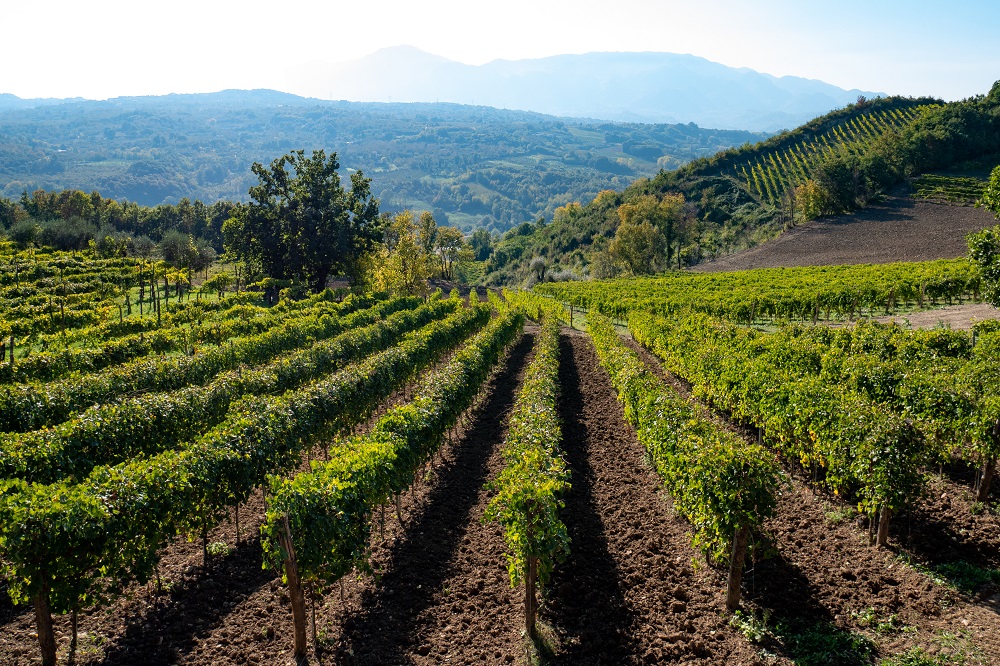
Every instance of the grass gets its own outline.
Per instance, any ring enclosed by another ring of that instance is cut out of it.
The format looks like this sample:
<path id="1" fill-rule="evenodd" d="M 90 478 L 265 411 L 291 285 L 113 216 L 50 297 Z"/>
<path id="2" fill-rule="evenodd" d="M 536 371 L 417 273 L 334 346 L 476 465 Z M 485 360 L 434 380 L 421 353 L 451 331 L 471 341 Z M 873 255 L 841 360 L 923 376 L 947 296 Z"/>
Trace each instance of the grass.
<path id="1" fill-rule="evenodd" d="M 993 585 L 1000 586 L 1000 569 L 983 568 L 962 560 L 943 564 L 927 565 L 916 562 L 908 556 L 900 556 L 900 561 L 930 578 L 935 584 L 948 587 L 970 595 L 974 594 L 987 585 Z"/>
<path id="2" fill-rule="evenodd" d="M 852 506 L 846 505 L 841 507 L 831 508 L 827 508 L 824 515 L 828 524 L 833 525 L 838 525 L 853 520 L 857 514 L 857 510 Z"/>
<path id="3" fill-rule="evenodd" d="M 234 551 L 233 547 L 227 543 L 219 541 L 208 544 L 207 549 L 208 555 L 213 557 L 220 556 L 226 557 Z"/>
<path id="4" fill-rule="evenodd" d="M 955 203 L 966 205 L 972 205 L 982 197 L 986 182 L 977 178 L 927 174 L 915 180 L 913 184 L 915 189 L 914 198 Z"/>
<path id="5" fill-rule="evenodd" d="M 913 629 L 902 624 L 896 614 L 892 614 L 885 616 L 879 613 L 877 609 L 870 607 L 859 611 L 855 611 L 851 613 L 852 617 L 859 626 L 865 627 L 877 634 L 886 635 Z"/>
<path id="6" fill-rule="evenodd" d="M 933 649 L 928 649 L 918 646 L 899 654 L 889 657 L 878 662 L 878 666 L 985 666 L 990 663 L 982 651 L 975 645 L 971 636 L 967 633 L 956 634 L 949 632 L 943 632 L 933 639 Z"/>
<path id="7" fill-rule="evenodd" d="M 862 666 L 873 663 L 877 650 L 875 643 L 862 634 L 837 627 L 830 622 L 779 621 L 770 626 L 770 616 L 765 612 L 760 618 L 754 614 L 736 612 L 729 624 L 752 642 L 759 645 L 772 639 L 783 648 L 783 652 L 798 666 L 825 666 L 829 664 L 837 664 L 841 666 Z"/>

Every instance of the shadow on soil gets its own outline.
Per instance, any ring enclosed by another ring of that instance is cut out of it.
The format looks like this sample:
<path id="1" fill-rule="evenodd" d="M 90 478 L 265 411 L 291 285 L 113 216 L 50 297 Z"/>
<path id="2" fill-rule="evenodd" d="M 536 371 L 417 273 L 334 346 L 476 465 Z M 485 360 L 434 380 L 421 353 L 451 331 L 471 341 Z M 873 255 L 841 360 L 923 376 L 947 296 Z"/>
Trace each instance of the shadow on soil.
<path id="1" fill-rule="evenodd" d="M 457 446 L 455 461 L 441 476 L 423 504 L 407 522 L 404 536 L 392 546 L 386 574 L 379 579 L 378 584 L 363 596 L 358 609 L 349 612 L 344 622 L 343 636 L 340 643 L 323 651 L 332 653 L 336 664 L 390 664 L 407 663 L 415 650 L 419 654 L 417 621 L 421 613 L 433 605 L 437 594 L 450 574 L 450 563 L 461 542 L 462 535 L 480 491 L 488 479 L 488 461 L 502 431 L 507 410 L 513 403 L 518 384 L 517 379 L 531 348 L 533 336 L 525 335 L 512 351 L 507 366 L 494 381 L 494 388 L 473 426 Z"/>
<path id="2" fill-rule="evenodd" d="M 221 623 L 238 602 L 257 591 L 275 577 L 274 572 L 262 569 L 262 551 L 259 541 L 251 539 L 242 543 L 234 552 L 219 561 L 209 564 L 209 569 L 222 574 L 206 577 L 196 576 L 172 587 L 167 594 L 157 597 L 152 610 L 140 617 L 130 616 L 124 633 L 114 643 L 105 648 L 105 658 L 100 663 L 104 666 L 133 666 L 140 663 L 151 664 L 172 663 L 181 655 L 189 653 L 195 645 L 198 634 Z"/>
<path id="3" fill-rule="evenodd" d="M 862 666 L 874 663 L 877 648 L 866 636 L 836 627 L 829 611 L 816 599 L 813 588 L 800 569 L 780 555 L 755 565 L 743 581 L 749 588 L 744 598 L 757 604 L 762 612 L 753 614 L 739 613 L 732 625 L 750 640 L 771 652 L 787 657 L 799 666 L 824 666 L 830 664 L 845 666 Z"/>
<path id="4" fill-rule="evenodd" d="M 569 560 L 557 568 L 553 576 L 543 610 L 545 620 L 563 637 L 558 656 L 551 658 L 550 663 L 581 664 L 627 663 L 636 659 L 626 631 L 634 619 L 624 600 L 619 573 L 610 554 L 602 522 L 596 508 L 592 489 L 594 473 L 588 461 L 587 442 L 591 435 L 581 417 L 585 407 L 570 339 L 564 334 L 560 339 L 560 357 L 559 380 L 561 391 L 558 408 L 563 430 L 563 448 L 571 473 L 571 488 L 565 498 L 566 507 L 562 513 L 571 541 Z"/>

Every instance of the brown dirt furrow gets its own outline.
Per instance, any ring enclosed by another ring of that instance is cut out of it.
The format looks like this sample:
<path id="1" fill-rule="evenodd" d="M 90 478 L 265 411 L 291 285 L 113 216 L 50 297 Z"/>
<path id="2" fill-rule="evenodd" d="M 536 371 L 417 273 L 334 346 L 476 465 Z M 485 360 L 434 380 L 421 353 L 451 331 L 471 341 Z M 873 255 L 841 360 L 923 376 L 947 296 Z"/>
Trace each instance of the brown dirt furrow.
<path id="1" fill-rule="evenodd" d="M 752 663 L 755 651 L 729 627 L 722 611 L 724 580 L 716 571 L 706 568 L 691 547 L 688 526 L 669 509 L 669 499 L 661 495 L 661 482 L 645 462 L 642 447 L 624 420 L 623 410 L 587 336 L 568 331 L 562 338 L 560 374 L 561 395 L 559 407 L 563 424 L 564 449 L 572 475 L 563 515 L 571 539 L 569 560 L 555 570 L 542 616 L 555 639 L 553 663 L 578 664 L 651 664 L 676 661 L 707 664 Z"/>
<path id="2" fill-rule="evenodd" d="M 924 497 L 913 510 L 900 516 L 893 533 L 902 545 L 920 561 L 936 564 L 945 564 L 962 561 L 982 567 L 1000 569 L 1000 506 L 997 502 L 1000 484 L 991 485 L 989 501 L 986 506 L 976 506 L 976 494 L 970 489 L 974 478 L 973 470 L 968 467 L 954 466 L 945 470 L 945 474 L 932 476 Z"/>
<path id="3" fill-rule="evenodd" d="M 856 650 L 829 656 L 831 663 L 872 663 L 876 654 L 885 657 L 918 647 L 944 655 L 965 649 L 968 664 L 1000 664 L 1000 598 L 995 587 L 988 587 L 975 599 L 946 586 L 936 584 L 924 573 L 904 562 L 909 552 L 923 565 L 949 562 L 962 555 L 974 563 L 996 566 L 996 556 L 987 556 L 998 545 L 997 524 L 995 515 L 971 516 L 969 493 L 953 480 L 939 479 L 931 484 L 931 499 L 908 516 L 898 516 L 891 525 L 891 549 L 877 550 L 869 545 L 866 525 L 855 515 L 849 502 L 811 486 L 796 469 L 789 468 L 789 485 L 780 493 L 776 517 L 764 527 L 773 542 L 772 552 L 749 565 L 744 580 L 746 609 L 760 619 L 765 617 L 770 634 L 759 642 L 771 656 L 766 663 L 776 663 L 779 658 L 804 659 L 806 639 L 802 637 L 819 626 L 831 645 L 847 646 L 859 636 L 872 642 L 875 651 Z M 649 368 L 690 398 L 686 383 L 665 371 L 656 356 L 629 340 Z M 745 437 L 745 429 L 713 411 L 718 423 Z M 945 529 L 943 520 L 953 524 Z"/>
<path id="4" fill-rule="evenodd" d="M 533 338 L 529 332 L 513 350 L 507 368 L 496 377 L 487 399 L 454 447 L 447 447 L 423 492 L 417 491 L 419 506 L 409 509 L 404 530 L 384 547 L 373 550 L 374 579 L 367 577 L 352 586 L 346 608 L 328 627 L 327 642 L 337 664 L 512 663 L 523 653 L 520 635 L 523 608 L 516 591 L 510 588 L 505 566 L 505 547 L 500 526 L 480 520 L 490 497 L 483 486 L 504 467 L 500 449 L 506 418 L 526 366 Z"/>
<path id="5" fill-rule="evenodd" d="M 912 199 L 904 187 L 898 189 L 882 203 L 853 213 L 810 221 L 754 248 L 698 265 L 693 270 L 706 272 L 731 271 L 758 268 L 923 261 L 961 257 L 967 254 L 966 234 L 993 226 L 996 222 L 988 211 L 972 207 L 936 204 Z"/>

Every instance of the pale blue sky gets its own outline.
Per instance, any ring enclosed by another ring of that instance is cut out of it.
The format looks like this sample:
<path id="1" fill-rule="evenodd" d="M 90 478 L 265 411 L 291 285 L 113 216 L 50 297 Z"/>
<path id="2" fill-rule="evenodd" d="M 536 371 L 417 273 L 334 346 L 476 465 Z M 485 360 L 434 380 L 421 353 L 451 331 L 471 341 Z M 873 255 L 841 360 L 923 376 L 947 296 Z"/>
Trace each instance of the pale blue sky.
<path id="1" fill-rule="evenodd" d="M 464 0 L 279 1 L 136 0 L 3 0 L 0 13 L 4 28 L 0 49 L 0 91 L 27 97 L 83 97 L 100 99 L 114 96 L 214 91 L 226 88 L 274 87 L 283 69 L 314 60 L 336 62 L 360 57 L 383 47 L 408 44 L 457 61 L 478 65 L 497 58 L 514 59 L 594 51 L 660 51 L 693 54 L 731 66 L 748 67 L 765 73 L 820 79 L 839 86 L 907 95 L 930 95 L 950 100 L 987 92 L 1000 73 L 1000 3 L 993 0 L 906 1 L 852 0 L 819 3 L 800 0 L 693 0 L 687 3 L 670 0 L 507 0 L 487 3 Z"/>

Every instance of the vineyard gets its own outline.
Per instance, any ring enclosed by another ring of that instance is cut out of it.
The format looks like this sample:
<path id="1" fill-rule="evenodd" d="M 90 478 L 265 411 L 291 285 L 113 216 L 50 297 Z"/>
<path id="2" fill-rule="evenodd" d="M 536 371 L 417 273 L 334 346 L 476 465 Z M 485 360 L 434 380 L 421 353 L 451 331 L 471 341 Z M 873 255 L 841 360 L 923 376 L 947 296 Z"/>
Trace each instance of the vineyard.
<path id="1" fill-rule="evenodd" d="M 3 343 L 0 386 L 0 664 L 265 663 L 623 663 L 996 664 L 1000 536 L 994 479 L 1000 448 L 1000 328 L 986 321 L 973 331 L 911 330 L 857 319 L 980 299 L 980 278 L 965 262 L 773 270 L 607 282 L 549 283 L 532 292 L 415 297 L 330 292 L 267 306 L 260 291 L 213 294 L 164 264 L 0 248 Z"/>
<path id="2" fill-rule="evenodd" d="M 884 134 L 897 130 L 916 119 L 925 109 L 937 108 L 937 105 L 929 104 L 901 108 L 879 109 L 846 117 L 819 132 L 809 132 L 790 141 L 781 141 L 769 149 L 760 151 L 754 160 L 734 167 L 730 175 L 736 177 L 757 200 L 779 207 L 785 194 L 813 178 L 816 167 L 825 158 L 847 155 L 862 155 Z"/>
<path id="3" fill-rule="evenodd" d="M 913 181 L 914 197 L 938 203 L 954 203 L 972 206 L 981 200 L 987 183 L 983 180 L 972 177 L 949 176 L 932 174 L 924 174 Z"/>

